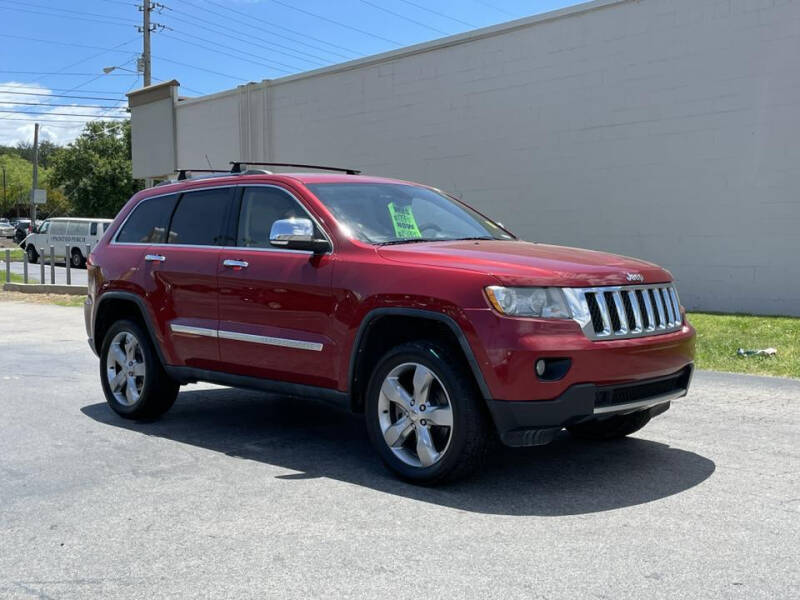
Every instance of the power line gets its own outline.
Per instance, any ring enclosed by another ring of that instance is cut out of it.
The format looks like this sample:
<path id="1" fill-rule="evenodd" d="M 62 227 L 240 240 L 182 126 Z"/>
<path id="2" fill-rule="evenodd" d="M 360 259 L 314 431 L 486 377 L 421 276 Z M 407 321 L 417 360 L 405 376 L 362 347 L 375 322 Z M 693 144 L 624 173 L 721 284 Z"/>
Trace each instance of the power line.
<path id="1" fill-rule="evenodd" d="M 76 76 L 93 76 L 98 74 L 96 73 L 88 72 L 58 72 L 22 71 L 0 70 L 0 73 L 11 74 L 40 75 Z M 120 74 L 114 73 L 104 74 L 103 77 L 118 77 L 122 76 L 129 77 L 135 74 L 129 73 L 124 73 Z"/>
<path id="2" fill-rule="evenodd" d="M 422 22 L 416 20 L 369 1 L 370 0 L 360 0 L 362 3 L 401 19 L 438 33 L 445 35 L 449 35 L 449 32 L 447 32 Z"/>
<path id="3" fill-rule="evenodd" d="M 128 54 L 128 51 L 116 50 L 120 47 L 134 42 L 138 40 L 138 36 L 111 48 L 106 48 L 99 46 L 89 45 L 66 41 L 37 38 L 33 37 L 16 35 L 3 32 L 0 34 L 4 37 L 37 42 L 81 48 L 96 50 L 101 50 L 104 52 L 114 52 Z M 84 62 L 88 58 L 79 62 Z"/>
<path id="4" fill-rule="evenodd" d="M 32 119 L 0 117 L 0 122 L 5 121 L 17 121 L 32 124 L 37 123 L 62 123 L 62 125 L 48 125 L 48 127 L 73 128 L 88 122 L 85 120 L 80 120 L 72 121 L 64 120 Z"/>
<path id="5" fill-rule="evenodd" d="M 306 32 L 298 31 L 266 20 L 257 16 L 234 9 L 213 0 L 207 0 L 207 2 L 233 13 L 246 17 L 248 21 L 257 21 L 271 27 L 280 29 L 305 38 L 311 39 L 331 47 L 347 52 L 353 56 L 357 56 L 359 54 L 350 48 L 344 47 L 310 35 Z M 300 40 L 296 40 L 276 33 L 271 34 L 305 46 L 325 51 L 324 49 L 314 46 Z M 194 3 L 187 0 L 180 0 L 184 3 L 189 4 L 213 14 L 224 16 L 220 13 L 207 8 L 203 8 Z M 259 29 L 246 21 L 238 20 L 238 22 L 257 29 Z M 351 58 L 331 51 L 327 51 L 332 54 L 336 54 L 342 58 L 348 59 Z"/>
<path id="6" fill-rule="evenodd" d="M 0 106 L 5 105 L 15 106 L 19 105 L 28 106 L 41 106 L 70 108 L 74 107 L 79 108 L 116 109 L 120 109 L 117 105 L 109 106 L 86 104 L 56 104 L 48 103 L 30 102 L 10 101 L 0 100 Z"/>
<path id="7" fill-rule="evenodd" d="M 239 77 L 231 75 L 227 73 L 220 72 L 208 69 L 194 65 L 182 62 L 160 56 L 154 56 L 154 58 L 181 66 L 198 70 L 225 77 L 243 82 L 248 82 L 249 80 Z"/>
<path id="8" fill-rule="evenodd" d="M 169 33 L 165 33 L 164 35 L 177 41 L 197 47 L 217 54 L 221 54 L 243 61 L 248 62 L 286 73 L 292 73 L 292 70 L 276 67 L 267 63 L 250 59 L 234 54 L 215 49 L 205 45 L 190 41 L 181 39 Z M 214 44 L 225 48 L 226 46 L 219 44 Z"/>
<path id="9" fill-rule="evenodd" d="M 393 44 L 397 46 L 402 46 L 402 43 L 396 41 L 350 25 L 304 9 L 279 0 L 268 0 L 271 2 L 285 7 L 290 9 L 316 18 L 359 33 Z"/>
<path id="10" fill-rule="evenodd" d="M 445 13 L 441 12 L 435 10 L 425 6 L 409 0 L 398 0 L 412 6 L 430 13 L 436 15 L 443 17 L 467 26 L 471 28 L 476 28 L 479 26 L 476 25 L 451 16 Z"/>
<path id="11" fill-rule="evenodd" d="M 57 14 L 50 12 L 37 11 L 29 9 L 4 6 L 4 10 L 10 10 L 43 16 L 54 17 L 77 20 L 88 22 L 100 23 L 102 24 L 129 27 L 130 24 L 116 22 L 108 20 L 103 20 L 86 17 Z"/>
<path id="12" fill-rule="evenodd" d="M 0 88 L 0 94 L 7 94 L 31 96 L 38 96 L 54 98 L 62 98 L 81 99 L 92 100 L 115 101 L 119 101 L 120 98 L 85 96 L 76 95 L 54 94 L 37 93 L 33 92 L 19 91 L 15 91 L 19 88 L 15 86 L 14 90 L 8 90 Z M 42 89 L 40 88 L 32 88 L 35 89 Z"/>
<path id="13" fill-rule="evenodd" d="M 198 21 L 212 25 L 214 29 L 206 26 L 184 21 L 184 24 L 200 28 L 213 33 L 221 34 L 246 43 L 252 46 L 257 46 L 267 50 L 309 62 L 322 65 L 330 64 L 330 60 L 324 57 L 299 50 L 282 45 L 251 34 L 246 34 L 249 38 L 245 38 L 232 35 L 228 32 L 239 34 L 240 30 L 235 29 L 214 23 L 215 22 L 190 15 L 181 11 L 174 11 L 181 15 L 181 19 L 194 19 Z M 272 49 L 269 46 L 274 46 L 288 50 L 288 52 Z M 253 42 L 254 39 L 259 40 L 269 45 L 259 44 Z M 303 56 L 309 57 L 316 60 L 312 61 L 307 58 L 303 58 Z"/>
<path id="14" fill-rule="evenodd" d="M 95 13 L 83 11 L 78 11 L 54 7 L 50 5 L 44 5 L 20 1 L 22 0 L 1 0 L 4 2 L 50 11 L 56 11 L 74 14 L 82 16 L 98 17 L 106 19 L 130 22 L 132 20 L 121 17 L 99 13 Z"/>
<path id="15" fill-rule="evenodd" d="M 20 111 L 0 110 L 0 113 L 4 113 L 20 115 L 41 115 L 60 116 L 83 117 L 95 117 L 98 115 L 71 113 L 49 112 L 30 112 Z M 123 119 L 128 119 L 128 116 L 118 116 L 110 115 L 106 118 Z"/>
<path id="16" fill-rule="evenodd" d="M 243 54 L 254 57 L 261 60 L 262 62 L 256 61 L 249 61 L 258 64 L 288 73 L 305 70 L 301 67 L 277 61 L 271 61 L 272 64 L 263 61 L 270 60 L 255 54 L 239 50 L 237 48 L 216 42 L 194 35 L 176 31 L 175 32 L 167 33 L 164 35 L 185 43 L 191 43 L 214 52 L 219 52 L 212 48 L 177 38 L 175 34 L 184 36 L 203 41 L 207 44 L 234 51 L 238 54 L 227 54 L 229 56 L 243 60 L 249 60 L 238 55 Z M 282 69 L 274 67 L 273 65 L 279 65 L 288 69 Z"/>

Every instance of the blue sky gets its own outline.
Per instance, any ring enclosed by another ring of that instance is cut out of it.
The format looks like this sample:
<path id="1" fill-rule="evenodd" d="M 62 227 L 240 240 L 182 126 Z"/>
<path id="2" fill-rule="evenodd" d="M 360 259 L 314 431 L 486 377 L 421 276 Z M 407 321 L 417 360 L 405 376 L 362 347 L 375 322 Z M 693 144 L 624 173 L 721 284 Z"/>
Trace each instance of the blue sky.
<path id="1" fill-rule="evenodd" d="M 232 88 L 241 83 L 283 76 L 580 3 L 574 0 L 336 0 L 161 0 L 164 7 L 155 12 L 152 20 L 166 27 L 152 35 L 153 80 L 179 79 L 183 95 L 195 96 Z M 42 137 L 64 144 L 79 134 L 83 121 L 100 116 L 124 116 L 116 107 L 125 106 L 124 92 L 141 86 L 141 79 L 136 73 L 136 58 L 141 52 L 141 36 L 135 28 L 142 20 L 135 0 L 0 0 L 0 37 L 4 42 L 0 58 L 0 144 L 32 139 L 32 116 L 20 113 L 41 112 Z M 103 74 L 103 67 L 121 67 L 109 74 Z"/>

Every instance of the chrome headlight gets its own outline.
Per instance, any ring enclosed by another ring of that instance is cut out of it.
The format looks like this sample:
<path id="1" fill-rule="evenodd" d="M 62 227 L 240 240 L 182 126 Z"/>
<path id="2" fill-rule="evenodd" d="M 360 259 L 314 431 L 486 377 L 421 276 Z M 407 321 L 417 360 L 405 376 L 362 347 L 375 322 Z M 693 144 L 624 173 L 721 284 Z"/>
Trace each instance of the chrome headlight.
<path id="1" fill-rule="evenodd" d="M 490 286 L 485 289 L 488 300 L 495 309 L 502 314 L 511 316 L 568 319 L 572 317 L 561 288 L 527 287 L 514 287 Z"/>

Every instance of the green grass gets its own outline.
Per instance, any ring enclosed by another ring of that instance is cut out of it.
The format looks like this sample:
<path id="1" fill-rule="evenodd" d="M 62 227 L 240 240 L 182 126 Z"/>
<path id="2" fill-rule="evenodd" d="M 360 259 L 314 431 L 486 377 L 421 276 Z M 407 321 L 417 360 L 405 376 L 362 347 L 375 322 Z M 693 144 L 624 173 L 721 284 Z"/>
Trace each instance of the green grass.
<path id="1" fill-rule="evenodd" d="M 12 248 L 10 254 L 10 260 L 13 262 L 23 262 L 24 251 L 20 248 Z M 0 262 L 5 263 L 5 248 L 0 248 Z"/>
<path id="2" fill-rule="evenodd" d="M 713 314 L 705 313 L 689 313 L 689 321 L 698 330 L 696 364 L 698 368 L 733 372 L 768 375 L 800 378 L 800 318 Z M 737 355 L 737 348 L 754 349 L 764 349 L 770 347 L 777 348 L 777 355 L 773 357 L 756 356 L 742 357 Z"/>

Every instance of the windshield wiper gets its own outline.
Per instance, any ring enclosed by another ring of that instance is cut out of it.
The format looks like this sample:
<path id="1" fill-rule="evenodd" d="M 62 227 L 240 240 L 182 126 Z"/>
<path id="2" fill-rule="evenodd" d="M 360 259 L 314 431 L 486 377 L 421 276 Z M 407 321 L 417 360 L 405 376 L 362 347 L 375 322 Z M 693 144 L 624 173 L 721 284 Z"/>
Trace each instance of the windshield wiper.
<path id="1" fill-rule="evenodd" d="M 448 240 L 441 240 L 421 238 L 411 238 L 409 239 L 405 239 L 395 240 L 384 242 L 378 243 L 379 246 L 383 246 L 403 244 L 420 243 L 424 242 L 443 241 L 450 241 Z"/>

